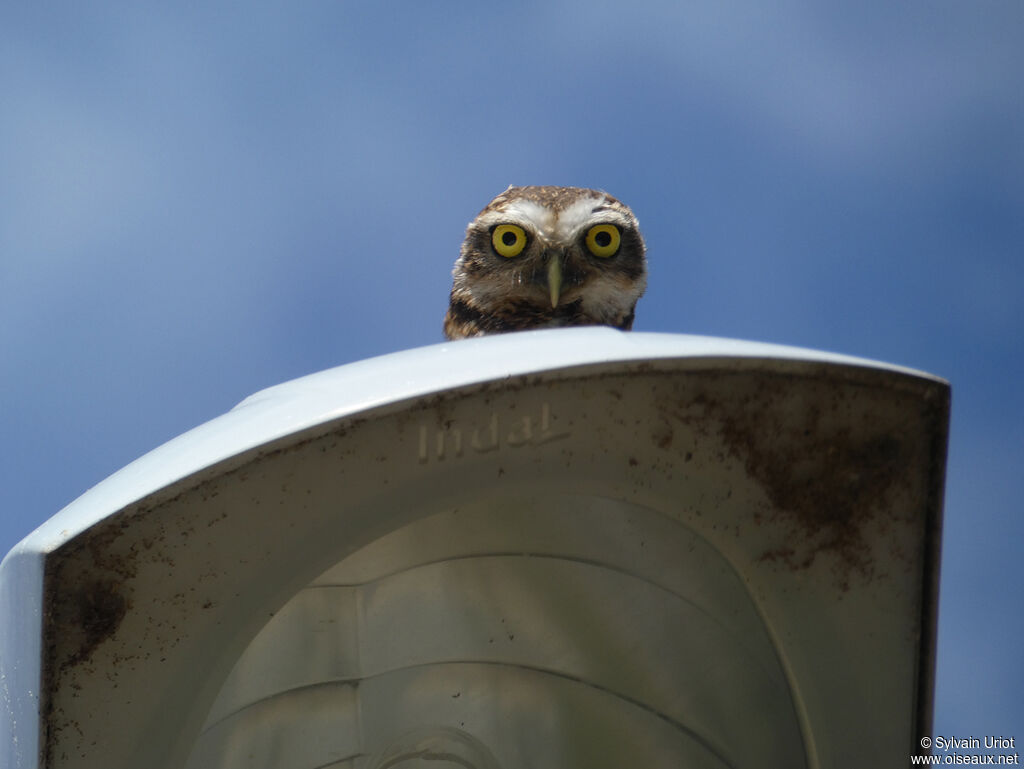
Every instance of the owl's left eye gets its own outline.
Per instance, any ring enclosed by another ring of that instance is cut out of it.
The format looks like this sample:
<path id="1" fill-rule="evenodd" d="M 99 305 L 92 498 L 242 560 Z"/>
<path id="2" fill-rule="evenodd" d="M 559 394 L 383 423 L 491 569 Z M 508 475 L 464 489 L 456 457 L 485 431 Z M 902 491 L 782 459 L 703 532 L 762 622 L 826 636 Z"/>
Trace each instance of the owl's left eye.
<path id="1" fill-rule="evenodd" d="M 525 247 L 527 240 L 526 233 L 521 227 L 511 224 L 501 224 L 494 228 L 492 235 L 492 244 L 496 252 L 503 257 L 511 258 L 519 255 Z"/>
<path id="2" fill-rule="evenodd" d="M 590 228 L 587 232 L 585 239 L 586 246 L 593 255 L 602 258 L 612 257 L 618 251 L 621 241 L 621 235 L 619 230 L 616 226 L 609 224 L 599 224 Z"/>

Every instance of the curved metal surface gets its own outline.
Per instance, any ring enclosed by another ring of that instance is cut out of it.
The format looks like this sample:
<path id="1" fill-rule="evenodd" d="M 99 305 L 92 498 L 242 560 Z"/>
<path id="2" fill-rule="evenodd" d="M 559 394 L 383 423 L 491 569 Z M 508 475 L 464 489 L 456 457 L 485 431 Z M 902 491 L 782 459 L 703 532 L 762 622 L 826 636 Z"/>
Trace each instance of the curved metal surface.
<path id="1" fill-rule="evenodd" d="M 513 334 L 428 347 L 339 367 L 257 393 L 229 412 L 144 456 L 82 496 L 21 542 L 0 565 L 1 727 L 10 766 L 368 766 L 415 760 L 415 750 L 452 750 L 461 765 L 618 765 L 627 760 L 656 765 L 833 767 L 902 762 L 930 719 L 938 549 L 949 390 L 942 380 L 907 369 L 800 349 L 705 338 L 581 329 Z"/>

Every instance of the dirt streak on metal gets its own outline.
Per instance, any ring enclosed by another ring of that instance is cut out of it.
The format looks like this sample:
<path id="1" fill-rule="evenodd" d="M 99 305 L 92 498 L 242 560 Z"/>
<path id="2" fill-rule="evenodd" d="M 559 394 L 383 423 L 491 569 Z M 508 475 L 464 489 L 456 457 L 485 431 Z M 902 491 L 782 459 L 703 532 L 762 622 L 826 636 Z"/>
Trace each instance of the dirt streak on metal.
<path id="1" fill-rule="evenodd" d="M 765 492 L 771 506 L 752 512 L 754 523 L 782 526 L 788 532 L 785 545 L 764 550 L 758 558 L 795 572 L 807 570 L 822 556 L 830 555 L 836 587 L 845 592 L 853 581 L 869 581 L 886 567 L 878 563 L 878 533 L 894 525 L 913 524 L 920 511 L 892 504 L 897 494 L 923 482 L 912 471 L 924 467 L 920 425 L 924 420 L 927 434 L 935 434 L 943 417 L 942 387 L 931 383 L 912 385 L 894 398 L 891 373 L 849 370 L 844 377 L 823 378 L 795 373 L 764 373 L 757 377 L 737 371 L 701 372 L 674 403 L 662 403 L 664 409 L 699 433 L 716 436 Z M 887 563 L 906 561 L 910 555 L 894 548 Z M 657 444 L 664 449 L 670 445 L 672 436 L 658 435 Z"/>

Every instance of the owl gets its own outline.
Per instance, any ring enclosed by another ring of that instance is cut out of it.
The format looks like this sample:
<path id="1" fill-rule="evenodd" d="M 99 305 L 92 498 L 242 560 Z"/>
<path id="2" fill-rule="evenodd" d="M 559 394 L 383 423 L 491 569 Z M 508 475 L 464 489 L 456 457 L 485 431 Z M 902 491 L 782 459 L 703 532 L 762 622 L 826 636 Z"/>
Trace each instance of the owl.
<path id="1" fill-rule="evenodd" d="M 632 210 L 605 192 L 582 188 L 547 186 L 510 187 L 491 201 L 469 225 L 454 269 L 450 303 L 444 322 L 444 333 L 449 340 L 527 329 L 604 324 L 627 331 L 633 325 L 635 305 L 645 289 L 647 276 L 645 246 Z"/>

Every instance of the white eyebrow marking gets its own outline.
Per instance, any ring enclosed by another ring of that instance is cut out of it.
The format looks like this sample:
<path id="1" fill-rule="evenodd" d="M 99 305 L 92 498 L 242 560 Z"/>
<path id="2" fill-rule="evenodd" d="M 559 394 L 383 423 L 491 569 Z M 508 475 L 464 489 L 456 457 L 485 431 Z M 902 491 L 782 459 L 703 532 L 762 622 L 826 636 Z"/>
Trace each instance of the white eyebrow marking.
<path id="1" fill-rule="evenodd" d="M 602 222 L 613 223 L 620 227 L 630 226 L 630 218 L 620 210 L 609 204 L 606 197 L 589 195 L 573 202 L 559 213 L 537 202 L 526 199 L 513 200 L 498 210 L 490 211 L 478 218 L 477 223 L 484 228 L 503 223 L 515 223 L 533 232 L 543 241 L 565 247 L 576 241 L 585 227 Z"/>
<path id="2" fill-rule="evenodd" d="M 481 226 L 490 227 L 504 223 L 515 223 L 539 235 L 545 239 L 549 239 L 554 227 L 555 219 L 553 212 L 549 209 L 533 201 L 521 199 L 515 200 L 498 210 L 488 212 L 479 218 L 478 222 Z"/>
<path id="3" fill-rule="evenodd" d="M 561 243 L 569 243 L 578 237 L 585 226 L 600 223 L 611 223 L 623 228 L 632 225 L 629 218 L 623 211 L 607 203 L 607 198 L 601 197 L 588 196 L 573 203 L 564 210 L 558 218 L 556 236 Z"/>
<path id="4" fill-rule="evenodd" d="M 569 243 L 584 225 L 592 221 L 593 210 L 603 202 L 602 198 L 587 196 L 573 203 L 563 210 L 558 219 L 556 236 L 562 243 Z"/>
<path id="5" fill-rule="evenodd" d="M 547 234 L 554 222 L 553 212 L 548 208 L 529 200 L 522 199 L 513 201 L 503 209 L 503 213 L 530 223 L 540 232 Z"/>

